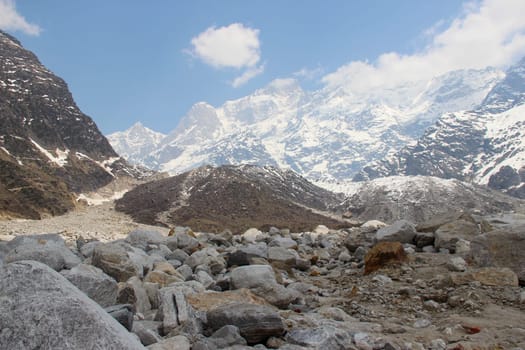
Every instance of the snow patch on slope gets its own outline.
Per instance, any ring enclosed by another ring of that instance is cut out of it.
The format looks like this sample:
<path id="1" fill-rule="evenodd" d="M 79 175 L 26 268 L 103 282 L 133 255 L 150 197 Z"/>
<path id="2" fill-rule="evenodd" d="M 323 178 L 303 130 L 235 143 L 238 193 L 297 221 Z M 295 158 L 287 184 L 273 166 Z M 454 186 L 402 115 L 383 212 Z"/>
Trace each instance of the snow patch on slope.
<path id="1" fill-rule="evenodd" d="M 49 159 L 49 161 L 57 165 L 57 166 L 62 167 L 67 164 L 67 160 L 70 151 L 67 149 L 63 151 L 57 148 L 55 149 L 56 156 L 41 146 L 36 142 L 32 139 L 30 139 L 34 146 Z"/>

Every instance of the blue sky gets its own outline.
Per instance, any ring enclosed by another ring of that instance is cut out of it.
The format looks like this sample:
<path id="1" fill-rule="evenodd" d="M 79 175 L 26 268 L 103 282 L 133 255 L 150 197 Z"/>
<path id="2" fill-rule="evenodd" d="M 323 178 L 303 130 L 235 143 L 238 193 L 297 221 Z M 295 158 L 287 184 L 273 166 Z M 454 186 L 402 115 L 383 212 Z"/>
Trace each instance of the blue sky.
<path id="1" fill-rule="evenodd" d="M 219 107 L 226 100 L 242 97 L 278 78 L 297 77 L 304 88 L 313 89 L 332 84 L 347 84 L 350 88 L 367 89 L 386 82 L 394 82 L 412 75 L 437 74 L 453 69 L 510 64 L 525 53 L 523 0 L 492 0 L 463 2 L 452 0 L 370 0 L 364 1 L 336 0 L 175 1 L 161 0 L 153 2 L 130 0 L 110 0 L 71 1 L 61 0 L 31 1 L 0 0 L 0 27 L 19 38 L 25 47 L 33 51 L 47 67 L 66 80 L 79 107 L 94 119 L 105 134 L 126 129 L 137 121 L 157 131 L 169 132 L 195 102 L 205 101 Z"/>

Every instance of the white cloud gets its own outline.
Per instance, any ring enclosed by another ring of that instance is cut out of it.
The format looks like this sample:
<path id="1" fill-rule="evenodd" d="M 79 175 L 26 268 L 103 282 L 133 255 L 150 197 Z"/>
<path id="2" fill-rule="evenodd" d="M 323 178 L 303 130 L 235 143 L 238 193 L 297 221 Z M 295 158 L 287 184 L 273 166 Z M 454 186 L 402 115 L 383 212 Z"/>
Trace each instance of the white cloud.
<path id="1" fill-rule="evenodd" d="M 255 66 L 260 59 L 260 53 L 259 30 L 246 27 L 240 23 L 233 23 L 228 26 L 216 28 L 212 26 L 191 40 L 192 48 L 192 54 L 208 64 L 218 68 L 227 67 L 239 68 Z"/>
<path id="2" fill-rule="evenodd" d="M 440 22 L 425 33 L 430 36 L 430 44 L 422 50 L 410 55 L 403 55 L 393 52 L 382 54 L 375 62 L 361 61 L 353 61 L 341 67 L 336 71 L 323 77 L 322 81 L 328 85 L 343 86 L 352 91 L 363 92 L 382 87 L 393 87 L 405 82 L 416 81 L 429 78 L 452 70 L 470 68 L 483 68 L 489 66 L 502 67 L 512 63 L 525 54 L 525 0 L 485 0 L 481 2 L 470 2 L 465 5 L 463 14 L 444 28 Z"/>
<path id="3" fill-rule="evenodd" d="M 259 30 L 247 27 L 240 23 L 234 23 L 227 26 L 219 27 L 210 27 L 191 40 L 192 48 L 188 51 L 191 55 L 216 68 L 225 68 L 246 69 L 242 74 L 233 80 L 232 86 L 237 87 L 243 84 L 264 71 L 264 65 L 258 65 L 261 57 L 259 35 Z"/>
<path id="4" fill-rule="evenodd" d="M 232 81 L 231 85 L 235 88 L 236 88 L 244 84 L 253 78 L 263 73 L 265 68 L 264 64 L 259 66 L 249 68 L 245 71 L 239 76 Z"/>
<path id="5" fill-rule="evenodd" d="M 34 35 L 36 36 L 40 34 L 41 28 L 37 25 L 29 23 L 26 19 L 17 12 L 14 0 L 0 0 L 0 28 L 5 30 L 20 31 L 25 33 L 29 35 Z"/>

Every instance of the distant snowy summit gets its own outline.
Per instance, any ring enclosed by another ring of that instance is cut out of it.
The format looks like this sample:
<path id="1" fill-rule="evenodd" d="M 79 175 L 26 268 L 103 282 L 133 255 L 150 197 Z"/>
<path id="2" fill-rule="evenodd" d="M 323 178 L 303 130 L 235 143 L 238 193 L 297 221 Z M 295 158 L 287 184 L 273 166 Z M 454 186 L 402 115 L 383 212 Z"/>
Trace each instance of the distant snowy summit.
<path id="1" fill-rule="evenodd" d="M 243 98 L 225 102 L 221 107 L 214 107 L 204 102 L 195 104 L 181 120 L 178 126 L 165 137 L 137 124 L 127 131 L 109 135 L 108 138 L 117 152 L 133 162 L 176 174 L 204 165 L 245 164 L 269 165 L 292 170 L 313 181 L 332 182 L 351 178 L 368 163 L 392 154 L 417 138 L 444 113 L 472 109 L 479 105 L 491 89 L 505 77 L 504 73 L 492 68 L 480 70 L 463 70 L 455 71 L 427 80 L 401 84 L 395 87 L 377 89 L 365 92 L 355 92 L 342 85 L 331 85 L 315 91 L 304 91 L 295 79 L 279 79 Z"/>
<path id="2" fill-rule="evenodd" d="M 356 176 L 355 181 L 395 175 L 426 175 L 470 181 L 503 191 L 521 198 L 525 198 L 525 58 L 509 68 L 504 79 L 496 85 L 487 95 L 480 106 L 469 111 L 444 114 L 434 125 L 427 129 L 423 136 L 413 143 L 403 148 L 398 152 L 381 160 L 375 161 L 368 165 Z"/>
<path id="3" fill-rule="evenodd" d="M 142 122 L 137 122 L 130 128 L 125 131 L 113 133 L 107 137 L 114 149 L 123 157 L 132 163 L 149 167 L 154 168 L 154 163 L 149 163 L 148 158 L 151 152 L 155 151 L 165 137 L 166 135 L 152 130 L 142 125 Z"/>

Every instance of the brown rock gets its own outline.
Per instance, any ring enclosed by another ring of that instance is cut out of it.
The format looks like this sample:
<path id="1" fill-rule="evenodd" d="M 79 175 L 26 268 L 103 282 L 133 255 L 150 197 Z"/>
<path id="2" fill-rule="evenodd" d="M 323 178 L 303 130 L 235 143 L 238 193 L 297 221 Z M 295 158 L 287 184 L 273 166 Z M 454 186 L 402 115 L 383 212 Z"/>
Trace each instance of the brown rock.
<path id="1" fill-rule="evenodd" d="M 267 301 L 251 292 L 249 289 L 241 288 L 233 291 L 217 292 L 208 291 L 203 293 L 191 294 L 186 297 L 187 301 L 195 310 L 202 311 L 210 311 L 218 307 L 236 303 L 260 305 L 269 305 Z"/>
<path id="2" fill-rule="evenodd" d="M 403 263 L 407 261 L 407 257 L 403 247 L 401 243 L 397 242 L 380 242 L 373 247 L 367 254 L 365 257 L 365 269 L 364 274 L 366 275 L 386 266 L 394 265 L 398 265 Z"/>
<path id="3" fill-rule="evenodd" d="M 178 273 L 174 267 L 174 266 L 169 263 L 165 261 L 160 261 L 162 262 L 156 262 L 154 265 L 154 266 L 153 270 L 160 271 L 166 273 L 170 275 L 178 275 Z"/>
<path id="4" fill-rule="evenodd" d="M 146 282 L 157 283 L 162 287 L 168 286 L 169 284 L 177 282 L 184 282 L 184 278 L 179 274 L 177 273 L 173 275 L 160 271 L 155 270 L 150 272 L 145 276 L 144 281 Z"/>

